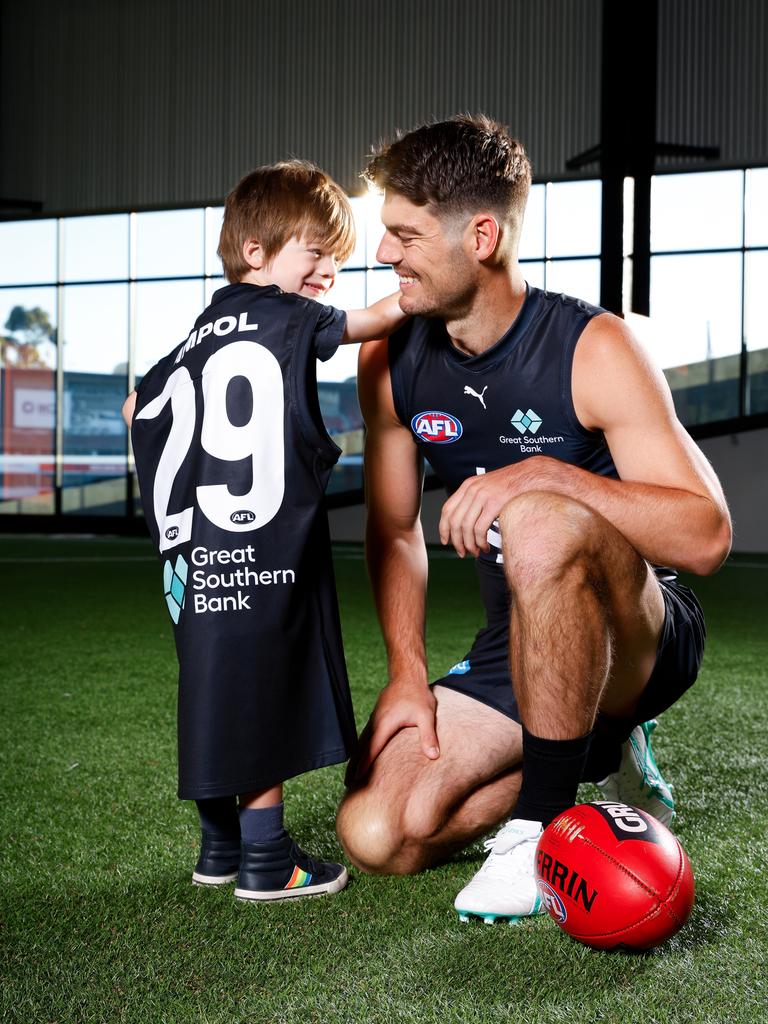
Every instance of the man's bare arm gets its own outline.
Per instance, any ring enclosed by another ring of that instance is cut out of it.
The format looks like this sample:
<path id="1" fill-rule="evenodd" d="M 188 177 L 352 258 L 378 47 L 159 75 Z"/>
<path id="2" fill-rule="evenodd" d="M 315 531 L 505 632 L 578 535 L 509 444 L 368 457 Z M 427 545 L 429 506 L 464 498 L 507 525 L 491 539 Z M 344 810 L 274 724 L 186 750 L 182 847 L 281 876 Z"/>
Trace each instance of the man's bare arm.
<path id="1" fill-rule="evenodd" d="M 361 740 L 361 749 L 350 775 L 361 777 L 395 733 L 408 726 L 418 726 L 422 749 L 426 757 L 439 757 L 435 725 L 435 702 L 428 685 L 424 636 L 427 575 L 427 556 L 419 517 L 423 474 L 420 457 L 409 431 L 397 419 L 392 398 L 387 341 L 375 342 L 361 349 L 358 379 L 361 406 L 367 425 L 365 457 L 367 516 L 366 557 L 380 623 L 387 650 L 389 682 L 382 692 Z"/>
<path id="2" fill-rule="evenodd" d="M 465 481 L 444 506 L 440 527 L 441 540 L 453 543 L 460 555 L 487 549 L 486 531 L 506 503 L 519 494 L 531 491 L 551 491 L 572 497 L 595 509 L 616 527 L 642 556 L 658 564 L 667 564 L 699 574 L 713 573 L 728 554 L 731 538 L 730 520 L 722 490 L 708 462 L 677 420 L 667 382 L 620 319 L 606 314 L 591 321 L 577 347 L 573 371 L 573 398 L 577 414 L 584 427 L 603 430 L 621 480 L 605 478 L 547 457 L 533 457 L 525 462 Z"/>

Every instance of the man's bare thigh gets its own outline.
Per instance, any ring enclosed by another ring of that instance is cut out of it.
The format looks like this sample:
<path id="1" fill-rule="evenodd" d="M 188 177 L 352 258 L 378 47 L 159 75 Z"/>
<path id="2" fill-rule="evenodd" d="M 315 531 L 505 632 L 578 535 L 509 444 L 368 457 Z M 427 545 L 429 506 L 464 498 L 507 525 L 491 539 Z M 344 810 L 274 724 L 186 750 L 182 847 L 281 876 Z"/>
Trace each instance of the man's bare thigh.
<path id="1" fill-rule="evenodd" d="M 604 596 L 608 610 L 613 654 L 609 676 L 601 701 L 601 707 L 608 713 L 626 713 L 626 697 L 637 696 L 646 685 L 655 665 L 659 639 L 664 624 L 665 606 L 660 586 L 653 570 L 617 530 L 610 528 L 606 540 L 606 554 L 609 560 L 607 592 Z"/>
<path id="2" fill-rule="evenodd" d="M 393 737 L 376 760 L 363 786 L 378 793 L 382 800 L 412 798 L 444 812 L 448 811 L 477 788 L 499 775 L 519 765 L 522 758 L 522 737 L 519 723 L 473 698 L 439 685 L 433 688 L 437 703 L 436 723 L 440 752 L 439 759 L 430 760 L 421 752 L 417 728 L 405 728 Z"/>

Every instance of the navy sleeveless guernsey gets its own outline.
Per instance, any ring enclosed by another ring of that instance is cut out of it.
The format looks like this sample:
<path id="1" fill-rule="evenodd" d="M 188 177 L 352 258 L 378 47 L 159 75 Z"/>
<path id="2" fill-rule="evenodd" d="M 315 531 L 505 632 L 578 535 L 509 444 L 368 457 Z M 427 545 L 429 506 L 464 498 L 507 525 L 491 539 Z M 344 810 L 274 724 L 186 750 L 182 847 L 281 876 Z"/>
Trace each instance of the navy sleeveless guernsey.
<path id="1" fill-rule="evenodd" d="M 389 339 L 389 362 L 395 411 L 402 424 L 409 427 L 423 455 L 451 494 L 469 477 L 516 463 L 535 455 L 547 455 L 604 476 L 619 477 L 606 442 L 601 432 L 587 430 L 579 423 L 572 404 L 571 377 L 575 347 L 586 325 L 604 310 L 567 296 L 530 287 L 516 320 L 500 340 L 479 356 L 467 356 L 454 347 L 441 320 L 415 317 Z M 492 551 L 480 555 L 482 562 L 501 562 L 500 537 L 495 523 L 488 536 Z"/>
<path id="2" fill-rule="evenodd" d="M 321 499 L 339 450 L 322 425 L 315 381 L 315 359 L 332 355 L 343 335 L 345 314 L 276 288 L 240 284 L 219 289 L 186 341 L 156 365 L 139 385 L 131 437 L 148 528 L 162 560 L 165 597 L 172 621 L 180 667 L 178 719 L 179 797 L 200 799 L 252 791 L 348 757 L 356 735 L 343 652 L 327 521 Z"/>

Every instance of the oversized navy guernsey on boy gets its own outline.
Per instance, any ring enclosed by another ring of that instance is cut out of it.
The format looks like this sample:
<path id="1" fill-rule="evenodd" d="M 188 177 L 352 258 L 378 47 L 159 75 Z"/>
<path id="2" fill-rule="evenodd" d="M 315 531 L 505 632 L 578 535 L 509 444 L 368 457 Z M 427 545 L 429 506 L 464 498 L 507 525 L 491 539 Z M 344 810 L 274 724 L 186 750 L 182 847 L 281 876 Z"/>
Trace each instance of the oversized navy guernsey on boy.
<path id="1" fill-rule="evenodd" d="M 238 284 L 219 289 L 185 341 L 147 373 L 139 387 L 131 435 L 147 523 L 162 560 L 165 596 L 174 625 L 179 664 L 179 796 L 188 800 L 255 791 L 314 768 L 346 760 L 356 737 L 342 645 L 327 522 L 321 499 L 339 450 L 322 425 L 315 382 L 315 359 L 332 356 L 343 335 L 345 314 L 273 287 Z"/>
<path id="2" fill-rule="evenodd" d="M 530 286 L 517 319 L 498 342 L 478 356 L 467 356 L 454 347 L 442 320 L 416 317 L 392 336 L 389 343 L 389 361 L 395 410 L 401 422 L 410 428 L 421 451 L 451 494 L 469 477 L 501 468 L 538 454 L 547 455 L 601 475 L 619 477 L 603 434 L 585 429 L 575 415 L 571 390 L 571 374 L 575 347 L 586 325 L 604 310 L 568 296 L 546 292 Z M 495 564 L 501 560 L 498 529 L 489 530 L 490 553 L 480 555 L 482 562 Z"/>

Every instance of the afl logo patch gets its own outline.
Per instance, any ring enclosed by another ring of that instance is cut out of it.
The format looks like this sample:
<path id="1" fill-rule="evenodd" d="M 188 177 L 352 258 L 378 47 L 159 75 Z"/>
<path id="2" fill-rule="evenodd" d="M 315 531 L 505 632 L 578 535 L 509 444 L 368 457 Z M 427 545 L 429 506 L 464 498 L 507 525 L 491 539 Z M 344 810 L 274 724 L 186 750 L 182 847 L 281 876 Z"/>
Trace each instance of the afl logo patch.
<path id="1" fill-rule="evenodd" d="M 229 518 L 231 522 L 235 524 L 249 523 L 253 522 L 256 518 L 255 514 L 249 510 L 240 510 L 232 513 Z"/>
<path id="2" fill-rule="evenodd" d="M 543 903 L 558 924 L 563 924 L 567 918 L 567 912 L 564 904 L 561 898 L 549 884 L 539 878 L 537 885 Z"/>
<path id="3" fill-rule="evenodd" d="M 171 526 L 165 532 L 165 536 L 168 541 L 174 540 L 178 537 L 179 533 L 179 526 Z"/>
<path id="4" fill-rule="evenodd" d="M 463 426 L 457 418 L 446 412 L 432 410 L 422 412 L 414 416 L 411 422 L 411 427 L 416 436 L 425 441 L 438 444 L 446 444 L 456 442 L 463 435 Z"/>

